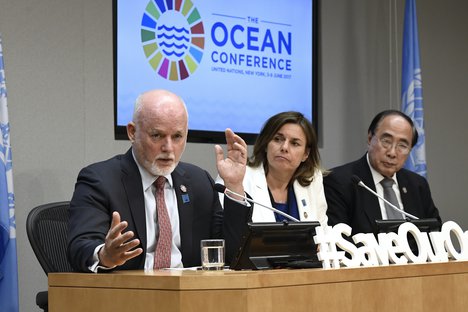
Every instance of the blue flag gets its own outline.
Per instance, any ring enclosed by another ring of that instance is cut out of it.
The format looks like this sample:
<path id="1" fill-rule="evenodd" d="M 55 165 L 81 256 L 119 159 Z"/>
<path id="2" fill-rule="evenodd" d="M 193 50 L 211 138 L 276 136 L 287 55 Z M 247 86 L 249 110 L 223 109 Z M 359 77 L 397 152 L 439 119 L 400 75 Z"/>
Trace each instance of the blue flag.
<path id="1" fill-rule="evenodd" d="M 18 288 L 16 238 L 16 228 L 14 210 L 14 199 L 13 186 L 12 163 L 9 127 L 7 105 L 7 97 L 3 59 L 2 41 L 0 35 L 0 310 L 3 312 L 18 312 Z"/>
<path id="2" fill-rule="evenodd" d="M 419 53 L 418 31 L 417 24 L 416 5 L 415 0 L 406 0 L 403 36 L 402 71 L 402 86 L 401 90 L 402 104 L 401 110 L 412 119 L 417 129 L 419 136 L 418 142 L 412 150 L 405 164 L 405 168 L 415 172 L 425 177 L 427 176 L 425 149 L 425 141 L 424 122 L 421 69 Z"/>

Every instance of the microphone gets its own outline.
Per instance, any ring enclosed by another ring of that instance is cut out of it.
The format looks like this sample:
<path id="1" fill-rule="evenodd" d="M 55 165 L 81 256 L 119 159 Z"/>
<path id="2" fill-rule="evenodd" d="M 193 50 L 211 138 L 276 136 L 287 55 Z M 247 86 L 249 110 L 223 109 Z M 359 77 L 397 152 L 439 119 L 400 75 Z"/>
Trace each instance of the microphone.
<path id="1" fill-rule="evenodd" d="M 361 179 L 356 175 L 353 175 L 351 179 L 354 182 L 358 185 L 364 188 L 371 193 L 381 199 L 393 209 L 398 212 L 401 213 L 411 219 L 415 220 L 419 219 L 419 218 L 409 213 L 408 213 L 391 203 L 383 197 L 363 183 Z"/>
<path id="2" fill-rule="evenodd" d="M 235 195 L 241 197 L 245 200 L 251 203 L 261 206 L 279 214 L 294 222 L 301 222 L 301 221 L 277 209 L 270 206 L 267 206 L 253 200 L 243 195 L 237 193 L 229 189 L 224 185 L 219 183 L 214 184 L 214 188 L 217 192 L 222 193 L 230 199 L 233 200 L 237 200 L 233 198 L 229 194 Z"/>

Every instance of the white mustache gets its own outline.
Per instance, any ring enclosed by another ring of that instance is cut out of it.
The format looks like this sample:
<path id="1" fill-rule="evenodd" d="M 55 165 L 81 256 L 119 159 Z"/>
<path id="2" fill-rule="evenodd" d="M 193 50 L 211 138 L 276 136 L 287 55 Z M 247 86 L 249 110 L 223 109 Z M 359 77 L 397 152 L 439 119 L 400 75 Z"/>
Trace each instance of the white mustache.
<path id="1" fill-rule="evenodd" d="M 158 155 L 155 159 L 155 161 L 160 160 L 168 160 L 166 159 L 174 160 L 175 158 L 175 156 L 171 153 L 165 153 Z"/>

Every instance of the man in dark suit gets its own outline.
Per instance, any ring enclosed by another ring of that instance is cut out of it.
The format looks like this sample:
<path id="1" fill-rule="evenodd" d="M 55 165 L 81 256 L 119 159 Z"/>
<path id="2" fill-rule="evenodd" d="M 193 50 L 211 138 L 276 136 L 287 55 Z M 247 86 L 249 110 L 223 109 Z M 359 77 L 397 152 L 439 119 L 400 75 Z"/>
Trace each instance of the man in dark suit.
<path id="1" fill-rule="evenodd" d="M 211 238 L 226 238 L 226 259 L 231 258 L 237 249 L 251 212 L 249 207 L 240 201 L 226 200 L 223 211 L 217 193 L 213 188 L 214 183 L 208 172 L 191 164 L 179 162 L 186 145 L 188 129 L 188 117 L 185 105 L 179 97 L 165 90 L 154 90 L 142 94 L 137 98 L 133 120 L 127 126 L 127 131 L 132 147 L 124 154 L 90 165 L 80 171 L 70 205 L 68 245 L 68 259 L 76 271 L 96 272 L 100 269 L 147 269 L 169 267 L 188 267 L 200 265 L 200 240 Z M 228 153 L 226 158 L 217 161 L 219 174 L 245 167 L 247 151 L 246 142 L 230 131 L 226 131 Z M 166 248 L 166 264 L 159 265 L 157 248 Z M 159 177 L 165 177 L 160 186 L 154 186 Z M 166 247 L 159 247 L 158 243 L 167 238 Z M 164 215 L 160 215 L 160 206 L 166 207 Z M 163 226 L 158 219 L 169 220 Z M 159 187 L 164 196 L 155 191 Z M 170 228 L 168 232 L 160 228 Z"/>
<path id="2" fill-rule="evenodd" d="M 372 233 L 376 231 L 375 219 L 388 219 L 384 203 L 375 196 L 360 186 L 352 179 L 353 175 L 359 176 L 362 182 L 383 196 L 383 187 L 380 182 L 386 178 L 393 180 L 393 189 L 398 200 L 399 207 L 405 211 L 419 218 L 436 218 L 440 221 L 439 213 L 433 202 L 429 186 L 425 178 L 406 169 L 402 168 L 412 147 L 417 143 L 418 136 L 417 131 L 411 119 L 400 111 L 394 110 L 386 110 L 376 115 L 370 125 L 368 131 L 368 151 L 363 157 L 353 162 L 331 169 L 330 173 L 324 178 L 324 188 L 328 206 L 327 213 L 329 220 L 329 225 L 333 226 L 339 223 L 345 223 L 352 227 L 352 235 L 359 233 Z"/>

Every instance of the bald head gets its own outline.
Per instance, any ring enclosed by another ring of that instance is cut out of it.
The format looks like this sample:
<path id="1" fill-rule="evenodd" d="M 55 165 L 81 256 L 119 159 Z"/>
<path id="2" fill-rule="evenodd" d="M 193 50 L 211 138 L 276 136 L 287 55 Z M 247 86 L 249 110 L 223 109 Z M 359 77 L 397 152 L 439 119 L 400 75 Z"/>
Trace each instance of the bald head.
<path id="1" fill-rule="evenodd" d="M 187 110 L 185 104 L 181 98 L 175 94 L 169 91 L 165 90 L 150 90 L 138 96 L 135 105 L 133 117 L 133 122 L 136 123 L 142 118 L 146 117 L 150 114 L 171 114 L 168 116 L 178 116 L 183 117 L 184 114 L 186 119 L 188 123 L 188 115 Z"/>

